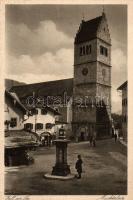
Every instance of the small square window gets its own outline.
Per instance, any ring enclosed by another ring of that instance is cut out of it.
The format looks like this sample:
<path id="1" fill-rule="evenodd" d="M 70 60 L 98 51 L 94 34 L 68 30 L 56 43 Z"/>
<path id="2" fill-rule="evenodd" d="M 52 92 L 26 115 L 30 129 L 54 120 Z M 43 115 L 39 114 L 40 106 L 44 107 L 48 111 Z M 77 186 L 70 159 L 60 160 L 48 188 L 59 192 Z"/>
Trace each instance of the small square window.
<path id="1" fill-rule="evenodd" d="M 31 123 L 28 123 L 24 124 L 24 129 L 27 130 L 32 130 L 33 128 L 33 124 Z"/>
<path id="2" fill-rule="evenodd" d="M 12 127 L 12 128 L 17 126 L 17 118 L 11 118 L 10 127 Z"/>
<path id="3" fill-rule="evenodd" d="M 48 123 L 46 123 L 46 129 L 52 129 L 53 125 L 54 124 Z"/>
<path id="4" fill-rule="evenodd" d="M 36 109 L 32 109 L 31 111 L 32 115 L 37 115 L 38 114 L 38 110 Z"/>
<path id="5" fill-rule="evenodd" d="M 42 123 L 39 123 L 35 124 L 35 126 L 36 130 L 40 130 L 43 129 L 43 124 Z"/>

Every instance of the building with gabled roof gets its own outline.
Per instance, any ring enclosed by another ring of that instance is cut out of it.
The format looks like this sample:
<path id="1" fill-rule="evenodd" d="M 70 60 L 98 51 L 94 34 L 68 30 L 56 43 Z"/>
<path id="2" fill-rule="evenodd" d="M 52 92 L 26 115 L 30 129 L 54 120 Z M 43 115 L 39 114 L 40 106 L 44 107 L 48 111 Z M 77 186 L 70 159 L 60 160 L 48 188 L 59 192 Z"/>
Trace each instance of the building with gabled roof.
<path id="1" fill-rule="evenodd" d="M 96 36 L 97 32 L 97 31 L 100 21 L 101 23 L 102 17 L 101 15 L 100 17 L 98 17 L 88 21 L 82 20 L 81 25 L 80 23 L 79 29 L 76 35 L 75 40 L 75 44 L 77 44 L 88 41 L 89 40 L 95 39 L 97 35 Z"/>
<path id="2" fill-rule="evenodd" d="M 5 109 L 4 107 L 5 115 L 5 130 L 19 130 L 23 129 L 23 123 L 25 119 L 25 115 L 29 113 L 28 109 L 22 104 L 18 97 L 15 93 L 11 93 L 7 91 L 5 91 Z"/>
<path id="3" fill-rule="evenodd" d="M 123 139 L 126 143 L 127 141 L 127 130 L 128 114 L 128 110 L 127 106 L 128 98 L 128 82 L 126 81 L 118 87 L 117 90 L 122 92 L 122 131 Z"/>
<path id="4" fill-rule="evenodd" d="M 41 136 L 42 133 L 47 132 L 48 132 L 52 135 L 54 135 L 58 127 L 54 125 L 56 125 L 56 121 L 58 121 L 58 117 L 60 116 L 60 113 L 56 110 L 48 106 L 39 106 L 39 105 L 35 107 L 31 109 L 30 110 L 30 114 L 28 118 L 24 123 L 24 129 L 28 131 L 33 132 L 38 134 L 38 136 Z"/>

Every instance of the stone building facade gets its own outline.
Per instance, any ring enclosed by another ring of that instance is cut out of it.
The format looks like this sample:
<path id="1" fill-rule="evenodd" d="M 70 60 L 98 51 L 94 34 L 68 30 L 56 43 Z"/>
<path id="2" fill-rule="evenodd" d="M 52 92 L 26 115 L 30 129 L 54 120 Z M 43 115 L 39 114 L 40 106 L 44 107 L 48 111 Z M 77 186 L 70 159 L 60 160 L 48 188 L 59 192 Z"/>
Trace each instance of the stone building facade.
<path id="1" fill-rule="evenodd" d="M 121 90 L 122 92 L 122 131 L 123 139 L 126 143 L 127 141 L 127 127 L 128 115 L 127 100 L 128 102 L 127 93 L 127 81 L 123 83 L 117 90 Z"/>
<path id="2" fill-rule="evenodd" d="M 26 113 L 27 115 L 28 111 L 19 100 L 15 94 L 13 93 L 11 93 L 7 91 L 5 91 L 5 102 L 4 106 L 5 126 L 5 131 L 14 130 L 22 130 L 23 128 L 23 123 L 26 118 Z"/>

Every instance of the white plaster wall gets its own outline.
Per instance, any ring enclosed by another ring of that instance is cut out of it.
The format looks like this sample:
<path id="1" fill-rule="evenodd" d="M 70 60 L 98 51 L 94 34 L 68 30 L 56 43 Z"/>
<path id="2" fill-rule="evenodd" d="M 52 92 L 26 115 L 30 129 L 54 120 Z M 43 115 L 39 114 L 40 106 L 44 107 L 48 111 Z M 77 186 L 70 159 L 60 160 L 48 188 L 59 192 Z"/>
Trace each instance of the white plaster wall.
<path id="1" fill-rule="evenodd" d="M 23 129 L 24 125 L 23 124 L 24 116 L 23 112 L 14 105 L 13 106 L 10 102 L 6 101 L 8 102 L 5 102 L 4 110 L 5 114 L 5 120 L 11 120 L 11 118 L 17 118 L 17 126 L 13 127 L 10 127 L 10 124 L 8 130 L 19 130 Z M 5 128 L 6 130 L 6 125 Z"/>
<path id="2" fill-rule="evenodd" d="M 35 116 L 36 115 L 30 116 L 29 117 L 24 123 L 24 124 L 28 123 L 32 123 L 33 124 L 33 128 L 32 131 L 35 131 L 35 123 L 42 123 L 43 125 L 43 129 L 39 130 L 36 130 L 36 134 L 37 132 L 40 136 L 40 134 L 45 131 L 52 133 L 50 134 L 54 133 L 55 129 L 54 131 L 55 127 L 53 125 L 52 129 L 46 129 L 46 124 L 49 123 L 55 124 L 55 115 L 51 112 L 47 111 L 49 112 L 45 115 L 42 115 L 41 113 L 41 109 L 38 108 L 37 111 L 38 109 L 38 114 Z M 35 119 L 36 117 L 36 121 Z"/>

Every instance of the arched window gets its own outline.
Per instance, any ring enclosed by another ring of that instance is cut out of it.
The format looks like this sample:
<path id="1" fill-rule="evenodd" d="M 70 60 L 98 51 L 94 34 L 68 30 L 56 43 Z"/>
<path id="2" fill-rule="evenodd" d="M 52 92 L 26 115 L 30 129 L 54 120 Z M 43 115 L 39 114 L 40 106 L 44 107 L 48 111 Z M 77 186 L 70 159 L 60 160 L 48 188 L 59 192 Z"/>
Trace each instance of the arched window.
<path id="1" fill-rule="evenodd" d="M 106 47 L 105 49 L 105 55 L 107 58 L 108 55 L 108 51 Z"/>
<path id="2" fill-rule="evenodd" d="M 104 55 L 104 53 L 103 46 L 100 46 L 100 54 L 103 55 Z"/>
<path id="3" fill-rule="evenodd" d="M 80 56 L 82 56 L 83 50 L 82 52 L 82 47 L 80 47 Z"/>
<path id="4" fill-rule="evenodd" d="M 104 48 L 101 44 L 100 49 L 100 54 L 106 56 L 107 58 L 108 54 L 108 50 L 105 46 Z"/>
<path id="5" fill-rule="evenodd" d="M 85 46 L 83 46 L 83 55 L 85 55 Z"/>
<path id="6" fill-rule="evenodd" d="M 91 49 L 92 49 L 90 44 L 88 47 L 88 54 L 91 54 Z"/>
<path id="7" fill-rule="evenodd" d="M 89 52 L 89 46 L 87 44 L 86 49 L 86 53 L 88 56 Z"/>

